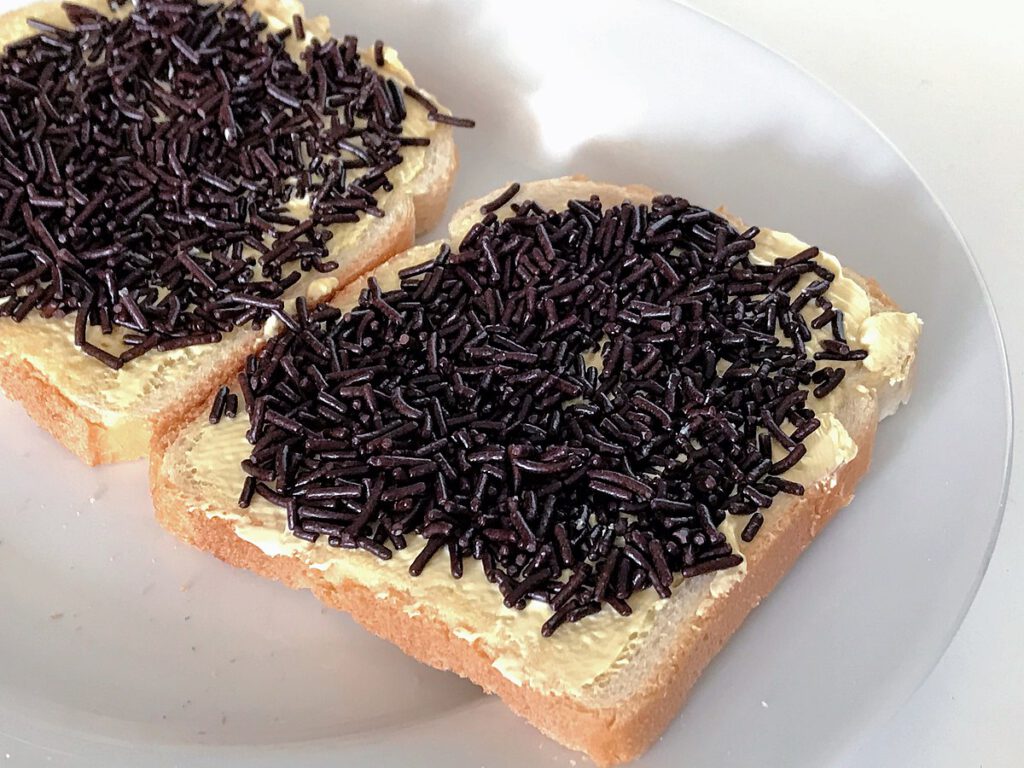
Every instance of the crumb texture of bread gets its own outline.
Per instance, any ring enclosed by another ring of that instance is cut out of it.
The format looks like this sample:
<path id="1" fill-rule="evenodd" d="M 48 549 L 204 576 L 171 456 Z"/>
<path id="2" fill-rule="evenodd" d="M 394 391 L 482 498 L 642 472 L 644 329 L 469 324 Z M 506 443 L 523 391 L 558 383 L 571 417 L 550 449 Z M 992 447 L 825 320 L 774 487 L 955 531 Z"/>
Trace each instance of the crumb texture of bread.
<path id="1" fill-rule="evenodd" d="M 674 583 L 672 597 L 659 601 L 650 589 L 633 596 L 634 616 L 619 620 L 609 610 L 563 628 L 550 639 L 540 640 L 538 619 L 545 609 L 532 603 L 521 614 L 505 608 L 472 562 L 458 583 L 446 576 L 446 563 L 413 579 L 406 570 L 415 548 L 395 552 L 387 562 L 360 551 L 339 551 L 293 538 L 285 530 L 282 511 L 257 498 L 249 510 L 238 510 L 236 500 L 243 476 L 237 463 L 248 456 L 243 413 L 232 427 L 204 425 L 207 404 L 160 426 L 151 453 L 150 482 L 158 521 L 175 536 L 231 564 L 315 593 L 325 604 L 349 612 L 360 624 L 422 662 L 469 678 L 558 742 L 585 753 L 599 765 L 621 764 L 640 755 L 657 739 L 678 712 L 703 669 L 753 609 L 771 591 L 818 532 L 850 499 L 869 465 L 878 421 L 910 396 L 911 365 L 920 324 L 915 315 L 904 315 L 876 285 L 829 259 L 853 324 L 892 314 L 905 338 L 901 359 L 881 372 L 858 364 L 837 391 L 818 402 L 823 425 L 805 460 L 787 476 L 807 486 L 805 496 L 777 496 L 757 537 L 749 544 L 730 538 L 745 558 L 741 567 Z M 530 199 L 558 208 L 570 199 L 598 195 L 605 204 L 648 201 L 654 194 L 649 188 L 597 184 L 580 176 L 525 184 L 517 200 Z M 383 287 L 393 283 L 398 270 L 434 255 L 440 243 L 430 243 L 393 258 L 373 272 Z M 502 189 L 463 205 L 448 225 L 452 241 L 457 242 L 480 215 L 479 208 Z M 762 242 L 771 255 L 798 253 L 804 245 L 791 236 L 766 230 Z M 362 280 L 337 293 L 332 302 L 345 309 L 356 301 Z"/>
<path id="2" fill-rule="evenodd" d="M 0 389 L 10 399 L 19 402 L 35 421 L 89 466 L 146 457 L 156 424 L 203 403 L 228 372 L 238 369 L 248 354 L 266 342 L 266 334 L 253 329 L 236 329 L 217 344 L 147 354 L 116 372 L 85 355 L 73 344 L 73 318 L 43 318 L 34 312 L 21 323 L 0 317 Z M 429 147 L 403 147 L 403 163 L 391 171 L 394 191 L 380 193 L 378 205 L 385 213 L 383 218 L 364 217 L 357 223 L 332 226 L 334 236 L 328 245 L 331 259 L 339 262 L 339 268 L 327 274 L 309 273 L 282 297 L 290 306 L 300 294 L 314 301 L 324 300 L 350 281 L 413 244 L 416 236 L 435 227 L 443 214 L 459 163 L 451 127 L 427 119 L 425 108 L 410 99 L 407 130 L 431 138 Z M 0 16 L 0 46 L 37 32 L 26 23 L 30 17 L 66 27 L 67 20 L 59 1 L 33 3 Z M 263 13 L 272 31 L 291 25 L 292 14 L 306 15 L 302 3 L 296 0 L 245 0 L 247 9 Z M 363 61 L 403 84 L 417 85 L 392 48 L 384 48 L 385 65 L 379 68 L 364 54 Z M 307 40 L 329 36 L 328 19 L 322 16 L 306 19 Z M 88 340 L 111 351 L 118 349 L 121 333 L 105 337 L 93 330 Z M 111 14 L 105 0 L 84 0 L 80 4 Z M 296 216 L 309 212 L 300 200 L 290 202 Z"/>

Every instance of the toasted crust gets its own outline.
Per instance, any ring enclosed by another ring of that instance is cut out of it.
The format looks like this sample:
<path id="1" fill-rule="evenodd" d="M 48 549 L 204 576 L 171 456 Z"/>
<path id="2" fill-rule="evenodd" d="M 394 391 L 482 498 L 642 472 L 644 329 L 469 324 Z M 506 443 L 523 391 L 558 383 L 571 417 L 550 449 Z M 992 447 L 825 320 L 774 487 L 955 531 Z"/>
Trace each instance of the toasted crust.
<path id="1" fill-rule="evenodd" d="M 24 359 L 24 350 L 0 334 L 0 391 L 10 399 L 20 403 L 33 420 L 85 463 L 92 466 L 136 459 L 142 456 L 134 446 L 148 445 L 157 422 L 175 420 L 177 414 L 189 411 L 206 400 L 208 395 L 230 372 L 239 369 L 246 356 L 266 341 L 257 332 L 241 332 L 235 339 L 217 344 L 219 358 L 206 369 L 188 371 L 188 387 L 180 388 L 175 397 L 153 416 L 138 416 L 127 432 L 116 438 L 105 424 L 101 415 L 73 401 L 42 371 Z M 443 215 L 458 167 L 458 157 L 451 128 L 442 125 L 436 133 L 424 168 L 395 199 L 384 220 L 356 258 L 347 260 L 329 276 L 338 280 L 337 290 L 391 256 L 412 246 L 416 236 L 432 229 Z M 55 21 L 63 17 L 60 1 L 45 0 L 0 15 L 0 47 L 10 40 L 35 32 L 24 21 L 32 16 Z M 248 0 L 247 4 L 265 11 L 278 7 L 287 19 L 295 12 L 304 13 L 298 0 Z M 79 0 L 79 4 L 100 8 L 105 0 Z"/>
<path id="2" fill-rule="evenodd" d="M 0 390 L 10 399 L 20 403 L 29 416 L 66 448 L 89 466 L 122 461 L 127 458 L 119 446 L 113 443 L 105 426 L 92 420 L 32 365 L 0 346 Z M 187 412 L 206 400 L 206 394 L 224 380 L 224 371 L 240 368 L 248 355 L 257 348 L 258 338 L 253 338 L 250 343 L 234 349 L 223 365 L 195 382 L 195 397 L 179 404 L 174 413 Z M 152 430 L 152 423 L 140 424 L 139 429 Z"/>
<path id="3" fill-rule="evenodd" d="M 104 440 L 104 427 L 87 419 L 84 414 L 30 364 L 8 355 L 0 356 L 0 389 L 9 399 L 19 402 L 33 420 L 88 465 L 93 466 L 114 460 Z"/>
<path id="4" fill-rule="evenodd" d="M 237 536 L 230 522 L 206 515 L 195 490 L 177 485 L 164 465 L 168 451 L 184 428 L 204 412 L 182 413 L 175 423 L 167 423 L 155 437 L 151 453 L 150 481 L 157 518 L 162 526 L 181 539 L 235 566 L 245 568 L 298 589 L 309 589 L 325 604 L 350 613 L 358 623 L 419 661 L 466 677 L 487 691 L 498 694 L 509 707 L 556 741 L 586 753 L 597 765 L 612 765 L 638 757 L 656 740 L 679 711 L 698 676 L 756 605 L 770 592 L 826 523 L 852 499 L 854 488 L 869 467 L 878 418 L 876 401 L 851 424 L 851 437 L 859 448 L 855 459 L 842 465 L 827 483 L 819 483 L 791 507 L 777 525 L 765 529 L 745 551 L 748 573 L 724 598 L 713 600 L 708 609 L 675 625 L 676 639 L 662 658 L 647 661 L 651 671 L 615 705 L 589 706 L 580 698 L 549 693 L 511 682 L 493 666 L 495 659 L 482 645 L 455 635 L 449 625 L 435 617 L 412 609 L 412 598 L 405 592 L 389 590 L 388 599 L 380 599 L 379 590 L 354 582 L 332 583 L 322 571 L 308 568 L 299 559 L 270 556 Z M 876 311 L 898 309 L 874 282 L 844 270 L 865 288 Z M 650 190 L 636 187 L 622 196 L 641 196 Z M 586 180 L 575 178 L 566 181 L 577 184 Z"/>
<path id="5" fill-rule="evenodd" d="M 415 211 L 415 235 L 419 236 L 428 233 L 438 225 L 444 213 L 456 176 L 459 165 L 459 156 L 451 130 L 439 133 L 435 141 L 434 165 L 423 175 L 422 184 L 412 191 L 413 204 Z"/>

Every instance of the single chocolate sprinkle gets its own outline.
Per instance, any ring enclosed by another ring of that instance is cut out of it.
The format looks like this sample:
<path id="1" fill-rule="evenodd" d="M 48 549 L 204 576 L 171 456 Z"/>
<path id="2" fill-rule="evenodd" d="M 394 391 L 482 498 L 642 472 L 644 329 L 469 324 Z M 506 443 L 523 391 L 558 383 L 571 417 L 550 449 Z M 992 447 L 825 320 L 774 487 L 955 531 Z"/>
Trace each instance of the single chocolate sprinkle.
<path id="1" fill-rule="evenodd" d="M 842 381 L 845 378 L 846 372 L 845 368 L 838 367 L 836 368 L 827 368 L 822 370 L 826 373 L 826 379 L 813 389 L 814 396 L 818 398 L 822 398 L 826 396 L 836 388 Z"/>
<path id="2" fill-rule="evenodd" d="M 251 503 L 251 501 L 256 490 L 257 481 L 255 477 L 247 476 L 243 484 L 243 486 L 238 503 L 238 506 L 242 508 L 247 508 Z"/>
<path id="3" fill-rule="evenodd" d="M 763 514 L 759 512 L 755 512 L 751 517 L 741 533 L 741 539 L 745 542 L 751 542 L 755 537 L 763 524 L 764 520 Z"/>
<path id="4" fill-rule="evenodd" d="M 457 127 L 468 128 L 474 128 L 476 124 L 473 119 L 457 117 L 434 111 L 428 114 L 428 119 L 437 122 Z"/>
<path id="5" fill-rule="evenodd" d="M 798 442 L 803 440 L 819 428 L 822 423 L 816 418 L 811 418 L 801 425 L 792 433 L 791 438 L 793 441 Z"/>
<path id="6" fill-rule="evenodd" d="M 797 444 L 784 458 L 772 464 L 771 471 L 776 474 L 780 474 L 795 466 L 798 461 L 806 454 L 806 447 L 802 444 Z"/>
<path id="7" fill-rule="evenodd" d="M 436 114 L 438 111 L 438 106 L 421 92 L 412 86 L 406 85 L 403 89 L 404 94 L 408 96 L 417 102 L 427 110 L 428 114 Z"/>
<path id="8" fill-rule="evenodd" d="M 307 39 L 301 17 L 293 16 L 291 29 L 270 35 L 265 20 L 240 5 L 192 0 L 137 0 L 132 13 L 116 19 L 68 2 L 63 5 L 70 29 L 30 20 L 38 34 L 12 44 L 0 54 L 0 214 L 0 312 L 19 322 L 34 311 L 48 317 L 76 314 L 75 342 L 83 352 L 116 369 L 151 351 L 215 343 L 237 327 L 262 325 L 303 271 L 326 272 L 338 266 L 327 258 L 328 225 L 384 215 L 375 202 L 378 191 L 392 188 L 387 174 L 402 161 L 402 146 L 426 146 L 428 138 L 402 135 L 406 113 L 399 86 L 359 60 L 354 38 L 309 41 L 296 62 L 285 49 L 285 38 Z M 103 335 L 122 327 L 130 338 L 116 355 L 87 337 L 96 326 Z M 307 197 L 311 215 L 304 221 L 289 216 L 288 203 L 299 195 Z"/>
<path id="9" fill-rule="evenodd" d="M 743 560 L 742 556 L 735 554 L 726 554 L 721 556 L 706 560 L 701 561 L 694 565 L 685 567 L 681 571 L 683 578 L 690 578 L 701 575 L 738 566 Z"/>
<path id="10" fill-rule="evenodd" d="M 496 198 L 481 206 L 479 210 L 481 214 L 489 214 L 494 212 L 505 206 L 508 203 L 520 192 L 520 183 L 514 182 Z"/>
<path id="11" fill-rule="evenodd" d="M 98 360 L 113 370 L 118 370 L 124 365 L 123 360 L 98 347 L 87 341 L 84 341 L 79 345 L 84 353 Z"/>
<path id="12" fill-rule="evenodd" d="M 803 494 L 803 486 L 779 476 L 797 464 L 807 450 L 802 441 L 820 425 L 807 400 L 839 377 L 836 368 L 816 369 L 808 323 L 825 301 L 831 274 L 815 260 L 815 249 L 769 266 L 749 261 L 757 229 L 738 234 L 722 217 L 674 196 L 605 208 L 598 199 L 570 201 L 563 210 L 547 210 L 526 199 L 502 219 L 494 214 L 521 192 L 515 184 L 481 208 L 484 216 L 454 250 L 444 245 L 433 261 L 404 269 L 392 291 L 369 279 L 354 308 L 317 315 L 302 306 L 287 331 L 250 359 L 239 381 L 250 414 L 252 454 L 243 465 L 247 488 L 286 510 L 288 529 L 305 538 L 326 534 L 329 546 L 364 549 L 384 559 L 396 548 L 418 547 L 409 571 L 417 577 L 439 551 L 447 550 L 446 571 L 460 578 L 467 558 L 476 559 L 507 607 L 522 608 L 529 599 L 547 603 L 553 612 L 540 631 L 547 636 L 608 606 L 626 616 L 632 594 L 648 588 L 667 598 L 676 581 L 734 567 L 743 561 L 719 529 L 728 514 L 748 516 L 742 539 L 753 539 L 777 493 Z M 820 351 L 850 357 L 859 353 L 834 333 Z M 813 289 L 796 290 L 801 274 L 817 276 Z M 773 462 L 776 445 L 787 453 Z M 600 354 L 599 368 L 587 355 Z"/>
<path id="13" fill-rule="evenodd" d="M 218 424 L 224 414 L 229 390 L 228 386 L 222 385 L 218 390 L 214 399 L 208 421 L 212 424 Z"/>

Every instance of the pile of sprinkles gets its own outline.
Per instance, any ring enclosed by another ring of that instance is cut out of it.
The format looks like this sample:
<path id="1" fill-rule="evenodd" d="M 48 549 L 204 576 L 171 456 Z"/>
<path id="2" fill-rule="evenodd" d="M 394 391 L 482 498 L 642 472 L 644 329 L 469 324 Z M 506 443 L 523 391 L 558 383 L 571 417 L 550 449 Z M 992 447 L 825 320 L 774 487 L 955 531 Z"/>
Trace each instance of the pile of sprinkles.
<path id="1" fill-rule="evenodd" d="M 130 13 L 109 17 L 87 7 L 64 2 L 69 30 L 31 19 L 36 34 L 7 46 L 0 57 L 0 313 L 20 322 L 35 310 L 46 317 L 75 315 L 75 343 L 114 370 L 148 352 L 216 342 L 237 326 L 263 323 L 271 313 L 283 315 L 282 293 L 307 271 L 328 272 L 338 265 L 328 259 L 329 226 L 381 215 L 377 192 L 393 188 L 387 173 L 402 162 L 402 146 L 429 144 L 428 138 L 404 135 L 405 93 L 428 99 L 362 63 L 355 38 L 311 40 L 298 16 L 291 27 L 272 34 L 260 14 L 247 12 L 240 1 L 227 4 L 180 0 L 138 0 Z M 97 325 L 105 335 L 122 328 L 123 350 L 116 356 L 87 340 L 88 329 Z M 306 220 L 292 217 L 286 204 L 294 197 L 305 197 L 312 212 Z M 306 43 L 298 64 L 285 49 L 292 35 Z M 431 119 L 463 125 L 471 122 L 441 114 L 432 104 Z M 383 61 L 383 46 L 377 43 L 375 57 Z"/>
<path id="2" fill-rule="evenodd" d="M 501 218 L 494 212 L 519 193 L 515 185 L 488 206 L 455 251 L 443 245 L 434 260 L 402 271 L 400 289 L 385 291 L 371 278 L 352 311 L 300 305 L 294 326 L 249 360 L 238 381 L 249 414 L 251 451 L 239 504 L 248 507 L 256 493 L 287 511 L 287 527 L 298 538 L 365 550 L 385 560 L 404 547 L 420 547 L 409 571 L 417 577 L 433 557 L 446 555 L 453 579 L 462 577 L 467 557 L 476 560 L 510 609 L 543 600 L 553 612 L 542 628 L 544 636 L 607 607 L 628 616 L 632 594 L 648 588 L 667 598 L 677 577 L 688 578 L 736 566 L 743 560 L 718 528 L 728 514 L 748 517 L 741 538 L 753 540 L 776 494 L 802 494 L 805 488 L 781 476 L 805 455 L 804 440 L 820 426 L 807 397 L 824 397 L 842 381 L 845 362 L 864 359 L 845 339 L 842 313 L 825 295 L 834 275 L 815 259 L 816 247 L 766 266 L 749 260 L 757 229 L 737 232 L 724 218 L 675 196 L 656 197 L 650 204 L 604 207 L 599 199 L 573 200 L 556 212 L 525 200 Z M 825 329 L 819 352 L 810 353 L 812 328 Z"/>

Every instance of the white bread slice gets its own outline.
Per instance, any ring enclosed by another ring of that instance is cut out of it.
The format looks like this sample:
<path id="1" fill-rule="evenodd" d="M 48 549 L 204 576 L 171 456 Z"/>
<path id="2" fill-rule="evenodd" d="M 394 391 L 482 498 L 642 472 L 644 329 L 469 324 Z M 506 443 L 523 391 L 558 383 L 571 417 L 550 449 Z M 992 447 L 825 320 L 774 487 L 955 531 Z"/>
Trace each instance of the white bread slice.
<path id="1" fill-rule="evenodd" d="M 0 318 L 0 391 L 21 404 L 34 420 L 89 465 L 137 459 L 147 454 L 155 421 L 168 415 L 171 410 L 190 407 L 204 400 L 212 388 L 266 340 L 263 333 L 246 328 L 234 331 L 218 343 L 165 352 L 151 352 L 116 372 L 80 352 L 73 344 L 74 319 L 45 319 L 33 313 L 20 324 L 9 318 Z M 416 234 L 428 231 L 438 223 L 446 205 L 458 163 L 452 127 L 427 120 L 425 108 L 410 98 L 406 107 L 419 135 L 429 135 L 431 146 L 403 148 L 404 163 L 390 173 L 396 190 L 378 195 L 383 218 L 364 217 L 359 223 L 336 225 L 334 238 L 328 243 L 331 259 L 339 261 L 339 268 L 324 275 L 307 273 L 283 298 L 290 303 L 300 294 L 319 301 L 392 255 L 413 245 Z M 25 21 L 32 17 L 65 27 L 68 23 L 58 0 L 46 0 L 0 15 L 0 46 L 35 33 Z M 292 14 L 306 15 L 299 0 L 246 0 L 246 9 L 262 12 L 272 31 L 291 25 Z M 384 74 L 408 85 L 416 84 L 392 48 L 385 48 Z M 327 18 L 320 16 L 305 21 L 306 40 L 329 37 Z M 106 0 L 75 0 L 110 15 Z M 89 340 L 102 347 L 117 341 L 93 331 Z M 373 55 L 363 54 L 363 62 L 375 67 Z M 289 44 L 296 52 L 298 43 L 293 38 Z"/>
<path id="2" fill-rule="evenodd" d="M 326 604 L 350 613 L 360 624 L 422 662 L 460 674 L 503 699 L 509 707 L 560 743 L 584 752 L 599 765 L 617 764 L 640 755 L 666 729 L 702 670 L 760 600 L 767 595 L 825 523 L 852 498 L 855 486 L 869 466 L 877 422 L 909 397 L 911 371 L 920 321 L 899 311 L 877 285 L 846 270 L 838 278 L 850 316 L 849 334 L 871 350 L 865 362 L 851 365 L 840 389 L 813 407 L 828 424 L 819 431 L 828 450 L 812 448 L 790 476 L 808 487 L 804 497 L 780 495 L 765 513 L 765 523 L 752 544 L 737 541 L 735 529 L 726 533 L 746 558 L 744 566 L 674 584 L 672 597 L 660 601 L 648 590 L 631 598 L 634 614 L 626 619 L 604 610 L 543 640 L 538 629 L 548 610 L 532 603 L 523 613 L 505 608 L 474 562 L 459 582 L 448 577 L 446 558 L 435 558 L 418 579 L 406 570 L 418 547 L 412 546 L 385 562 L 356 549 L 340 551 L 300 541 L 286 532 L 283 512 L 257 498 L 247 511 L 235 504 L 244 475 L 237 465 L 250 451 L 242 436 L 249 423 L 240 413 L 235 424 L 207 425 L 207 405 L 159 429 L 151 454 L 150 481 L 158 521 L 177 537 L 229 563 L 312 592 Z M 576 177 L 525 184 L 517 199 L 533 199 L 546 206 L 562 207 L 568 199 L 599 195 L 605 204 L 648 201 L 654 193 L 645 187 L 615 187 Z M 384 291 L 395 284 L 397 270 L 435 255 L 436 242 L 395 257 L 374 272 Z M 449 225 L 455 244 L 479 216 L 479 206 L 498 192 L 464 205 Z M 765 230 L 759 238 L 757 253 L 771 246 L 782 256 L 804 249 L 797 239 Z M 361 279 L 339 293 L 332 302 L 345 309 L 357 302 Z"/>

